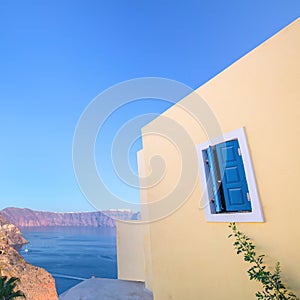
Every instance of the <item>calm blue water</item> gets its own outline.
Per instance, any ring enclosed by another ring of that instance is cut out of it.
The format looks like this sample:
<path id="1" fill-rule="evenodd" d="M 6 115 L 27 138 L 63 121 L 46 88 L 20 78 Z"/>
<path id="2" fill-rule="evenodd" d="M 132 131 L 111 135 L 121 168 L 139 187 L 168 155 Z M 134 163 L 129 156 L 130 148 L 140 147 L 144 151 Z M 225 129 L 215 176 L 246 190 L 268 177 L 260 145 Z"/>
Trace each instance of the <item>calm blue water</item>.
<path id="1" fill-rule="evenodd" d="M 48 228 L 23 228 L 22 232 L 24 236 L 30 243 L 24 247 L 20 251 L 24 258 L 31 264 L 42 267 L 52 274 L 56 281 L 56 286 L 59 295 L 71 287 L 79 283 L 81 279 L 89 278 L 93 275 L 104 278 L 117 278 L 116 238 L 115 229 L 81 228 L 73 228 L 52 227 Z M 29 252 L 24 252 L 26 248 Z"/>

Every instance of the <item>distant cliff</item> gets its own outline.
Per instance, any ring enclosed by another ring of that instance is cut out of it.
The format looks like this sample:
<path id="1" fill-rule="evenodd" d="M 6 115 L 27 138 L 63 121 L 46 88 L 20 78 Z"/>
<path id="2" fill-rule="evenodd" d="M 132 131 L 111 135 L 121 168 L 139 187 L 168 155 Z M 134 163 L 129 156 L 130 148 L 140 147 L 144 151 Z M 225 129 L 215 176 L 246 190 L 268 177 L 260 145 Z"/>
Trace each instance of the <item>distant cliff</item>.
<path id="1" fill-rule="evenodd" d="M 36 211 L 24 208 L 6 208 L 0 212 L 0 217 L 1 215 L 13 224 L 18 227 L 49 227 L 54 226 L 77 227 L 83 226 L 88 227 L 115 228 L 115 219 L 126 220 L 135 220 L 139 219 L 139 213 L 135 213 L 129 210 L 113 210 L 93 212 L 69 213 L 56 213 L 52 212 Z"/>
<path id="2" fill-rule="evenodd" d="M 14 276 L 20 279 L 17 288 L 24 292 L 27 300 L 57 300 L 58 298 L 55 286 L 55 282 L 52 276 L 48 272 L 41 268 L 33 266 L 27 263 L 14 247 L 23 244 L 27 242 L 16 227 L 0 215 L 0 275 L 10 277 Z"/>

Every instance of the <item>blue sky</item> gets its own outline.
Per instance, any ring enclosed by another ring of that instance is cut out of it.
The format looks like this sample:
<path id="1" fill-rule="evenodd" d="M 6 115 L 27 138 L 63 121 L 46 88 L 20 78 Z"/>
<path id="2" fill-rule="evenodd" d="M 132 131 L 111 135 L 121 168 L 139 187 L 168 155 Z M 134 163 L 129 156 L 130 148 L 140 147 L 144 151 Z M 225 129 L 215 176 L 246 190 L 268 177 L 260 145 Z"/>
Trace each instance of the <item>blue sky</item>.
<path id="1" fill-rule="evenodd" d="M 27 207 L 40 210 L 63 211 L 86 211 L 94 209 L 82 194 L 77 184 L 72 165 L 72 141 L 77 122 L 85 107 L 101 92 L 119 82 L 139 77 L 151 76 L 175 79 L 195 89 L 298 17 L 300 10 L 300 0 L 204 1 L 139 1 L 101 1 L 91 0 L 85 1 L 69 0 L 57 1 L 0 1 L 0 4 L 0 174 L 0 209 L 8 206 Z M 125 107 L 121 112 L 117 122 L 109 121 L 103 139 L 98 139 L 96 152 L 100 161 L 98 165 L 110 186 L 123 193 L 125 198 L 138 202 L 138 190 L 123 190 L 115 179 L 109 164 L 100 165 L 110 147 L 110 140 L 121 120 L 125 122 L 134 116 L 149 112 L 160 113 L 169 107 L 166 103 L 146 100 L 144 105 Z M 130 161 L 136 170 L 135 152 L 141 145 L 137 143 L 130 153 Z M 103 199 L 101 208 L 115 208 Z"/>

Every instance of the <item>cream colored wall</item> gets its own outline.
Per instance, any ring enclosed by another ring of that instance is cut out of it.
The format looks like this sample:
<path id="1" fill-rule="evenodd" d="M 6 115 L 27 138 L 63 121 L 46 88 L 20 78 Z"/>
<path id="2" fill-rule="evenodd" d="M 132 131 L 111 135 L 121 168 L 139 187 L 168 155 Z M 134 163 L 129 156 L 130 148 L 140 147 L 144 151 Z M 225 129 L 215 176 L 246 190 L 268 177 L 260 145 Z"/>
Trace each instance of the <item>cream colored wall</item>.
<path id="1" fill-rule="evenodd" d="M 153 291 L 152 284 L 152 259 L 151 252 L 150 229 L 150 225 L 146 222 L 142 225 L 144 229 L 143 236 L 143 241 L 144 265 L 144 270 L 145 286 L 148 290 Z M 148 203 L 147 196 L 147 190 L 142 188 L 140 190 L 141 213 L 141 218 L 145 220 L 149 219 L 149 211 L 147 205 L 143 205 Z M 139 177 L 145 177 L 146 175 L 144 159 L 144 155 L 141 149 L 137 154 L 138 167 Z"/>
<path id="2" fill-rule="evenodd" d="M 117 221 L 117 250 L 118 272 L 118 279 L 126 280 L 139 281 L 145 282 L 145 263 L 144 248 L 145 230 L 145 226 L 139 225 L 134 221 L 130 222 Z"/>
<path id="3" fill-rule="evenodd" d="M 253 238 L 259 253 L 265 253 L 267 263 L 272 266 L 278 259 L 282 265 L 283 280 L 300 296 L 300 243 L 299 239 L 300 217 L 299 185 L 300 179 L 300 96 L 299 90 L 300 50 L 300 21 L 298 20 L 254 50 L 213 79 L 198 89 L 197 93 L 206 100 L 217 117 L 224 133 L 245 126 L 250 151 L 257 181 L 257 185 L 266 222 L 238 224 L 240 229 Z M 186 202 L 169 216 L 149 225 L 151 257 L 152 261 L 152 284 L 155 300 L 192 300 L 207 299 L 212 300 L 255 299 L 254 293 L 261 288 L 258 284 L 249 280 L 246 273 L 248 266 L 241 257 L 236 255 L 232 246 L 232 241 L 227 238 L 229 231 L 226 223 L 206 223 L 203 209 L 198 208 L 202 192 L 198 176 L 195 188 Z M 159 154 L 165 159 L 166 168 L 163 180 L 153 187 L 147 190 L 145 198 L 150 204 L 166 196 L 182 178 L 180 172 L 180 150 L 163 137 L 150 132 L 160 133 L 166 124 L 164 117 L 170 118 L 185 128 L 195 145 L 208 140 L 205 131 L 185 112 L 176 105 L 143 129 L 143 151 L 146 174 L 151 174 L 150 157 Z M 179 103 L 192 110 L 197 110 L 198 104 L 196 97 L 188 96 Z M 157 206 L 150 206 L 148 214 L 153 217 L 159 213 Z M 195 152 L 190 158 L 191 166 L 198 163 Z M 181 203 L 180 195 L 176 194 L 172 196 L 174 203 Z M 173 203 L 169 202 L 161 208 L 167 213 Z"/>
<path id="4" fill-rule="evenodd" d="M 145 282 L 145 287 L 150 291 L 152 291 L 152 267 L 150 243 L 150 227 L 148 223 L 143 223 L 135 221 L 120 221 L 116 221 L 117 250 L 118 272 L 118 278 L 124 280 L 140 281 Z M 143 189 L 140 189 L 141 209 L 141 214 L 144 219 L 147 219 L 148 213 L 147 207 L 143 206 L 143 203 L 147 202 L 147 191 Z M 143 151 L 139 151 L 137 156 L 139 173 L 140 176 L 145 176 L 145 172 Z"/>

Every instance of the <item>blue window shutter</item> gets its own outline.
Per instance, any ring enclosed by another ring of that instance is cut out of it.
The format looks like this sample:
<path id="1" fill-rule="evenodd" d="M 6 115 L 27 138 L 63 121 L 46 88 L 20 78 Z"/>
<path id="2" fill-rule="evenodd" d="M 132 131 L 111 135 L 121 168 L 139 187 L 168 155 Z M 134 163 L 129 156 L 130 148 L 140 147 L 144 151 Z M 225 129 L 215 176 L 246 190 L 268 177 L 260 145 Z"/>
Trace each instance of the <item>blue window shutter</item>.
<path id="1" fill-rule="evenodd" d="M 215 162 L 213 150 L 213 147 L 209 147 L 207 150 L 208 161 L 210 172 L 210 177 L 212 184 L 213 193 L 214 197 L 214 201 L 215 209 L 217 213 L 223 211 L 221 200 L 221 197 L 219 188 L 219 184 L 217 178 L 218 178 L 217 174 L 218 170 L 217 169 L 218 167 Z"/>
<path id="2" fill-rule="evenodd" d="M 222 185 L 224 196 L 225 203 L 227 212 L 240 211 L 251 211 L 251 203 L 248 198 L 249 192 L 247 183 L 245 173 L 243 162 L 240 153 L 238 140 L 233 140 L 222 143 L 216 145 L 216 150 L 219 166 L 220 172 L 220 176 L 222 176 Z"/>

